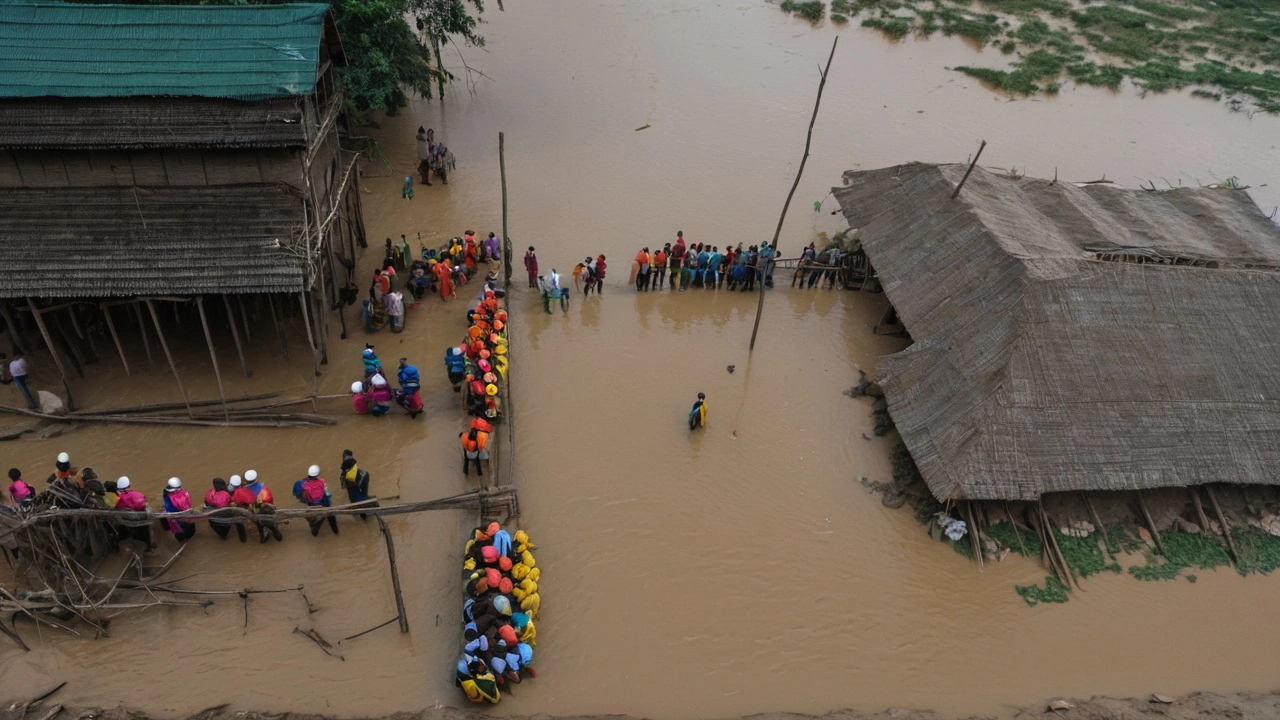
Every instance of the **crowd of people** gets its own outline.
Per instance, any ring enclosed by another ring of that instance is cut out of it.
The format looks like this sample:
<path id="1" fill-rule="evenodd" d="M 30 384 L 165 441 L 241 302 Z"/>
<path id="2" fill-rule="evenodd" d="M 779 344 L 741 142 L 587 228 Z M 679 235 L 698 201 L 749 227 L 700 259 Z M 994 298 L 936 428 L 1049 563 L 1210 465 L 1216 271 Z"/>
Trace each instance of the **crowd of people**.
<path id="1" fill-rule="evenodd" d="M 666 243 L 654 252 L 646 245 L 634 257 L 628 282 L 639 292 L 660 291 L 670 288 L 673 292 L 696 288 L 739 290 L 746 292 L 755 290 L 757 282 L 772 288 L 778 253 L 769 243 L 744 247 L 743 243 L 723 248 L 703 243 L 688 243 L 679 230 L 674 243 Z M 845 256 L 838 247 L 833 247 L 819 252 L 811 242 L 805 249 L 792 284 L 812 288 L 824 277 L 829 287 L 835 285 L 839 265 Z M 557 301 L 564 312 L 568 310 L 570 291 L 562 283 L 560 274 L 552 267 L 548 273 L 541 272 L 535 248 L 530 245 L 524 258 L 529 288 L 540 290 L 543 311 L 549 315 Z M 607 269 L 606 256 L 600 255 L 595 258 L 587 257 L 572 269 L 574 288 L 586 297 L 594 290 L 599 295 L 603 289 Z"/>
<path id="2" fill-rule="evenodd" d="M 479 478 L 484 476 L 483 464 L 490 459 L 489 440 L 501 418 L 501 385 L 505 381 L 509 367 L 507 328 L 508 315 L 504 305 L 505 292 L 499 288 L 495 277 L 487 281 L 467 310 L 468 329 L 463 342 L 446 350 L 444 361 L 449 380 L 455 392 L 462 394 L 462 403 L 468 417 L 468 425 L 459 436 L 463 461 L 464 476 L 468 476 L 473 465 Z"/>
<path id="3" fill-rule="evenodd" d="M 474 703 L 499 703 L 503 689 L 519 683 L 525 677 L 537 677 L 532 667 L 536 637 L 534 622 L 538 617 L 540 606 L 539 582 L 541 573 L 532 554 L 536 547 L 522 529 L 512 536 L 496 522 L 487 526 L 475 528 L 464 549 L 463 649 L 456 668 L 455 682 Z"/>
<path id="4" fill-rule="evenodd" d="M 393 403 L 401 406 L 412 420 L 423 412 L 419 371 L 415 366 L 408 364 L 407 358 L 400 358 L 397 373 L 398 390 L 391 388 L 380 359 L 376 354 L 374 345 L 366 344 L 362 354 L 364 379 L 351 384 L 351 397 L 353 408 L 357 414 L 367 414 L 378 417 L 390 412 Z"/>
<path id="5" fill-rule="evenodd" d="M 50 508 L 75 509 L 107 509 L 125 512 L 146 512 L 154 509 L 147 497 L 128 476 L 103 481 L 91 467 L 75 468 L 66 452 L 59 454 L 43 488 L 25 478 L 20 468 L 9 469 L 7 490 L 0 504 L 0 512 L 24 514 Z M 250 512 L 249 522 L 256 528 L 259 541 L 264 544 L 271 538 L 282 541 L 274 495 L 255 469 L 226 478 L 214 477 L 204 491 L 203 504 L 197 508 L 191 492 L 179 477 L 170 477 L 162 490 L 160 507 L 164 513 L 177 513 L 194 510 L 207 512 L 234 506 Z M 292 493 L 297 501 L 306 507 L 330 507 L 332 495 L 318 465 L 311 465 L 305 477 L 293 482 Z M 351 450 L 343 450 L 339 482 L 352 503 L 373 500 L 369 493 L 370 474 L 359 467 Z M 122 517 L 118 525 L 118 539 L 135 539 L 151 550 L 158 546 L 152 534 L 152 522 Z M 243 516 L 224 514 L 206 518 L 209 528 L 225 541 L 233 529 L 241 542 L 247 542 L 246 520 Z M 172 533 L 178 542 L 186 542 L 198 532 L 198 521 L 182 518 L 162 518 L 162 530 Z M 308 517 L 311 534 L 316 536 L 327 520 L 333 534 L 339 533 L 336 517 L 329 515 Z"/>
<path id="6" fill-rule="evenodd" d="M 442 302 L 457 298 L 457 288 L 472 280 L 482 264 L 497 263 L 501 257 L 502 241 L 491 231 L 484 240 L 478 240 L 474 231 L 468 229 L 462 237 L 454 237 L 438 248 L 426 248 L 419 235 L 420 258 L 413 258 L 406 236 L 402 234 L 398 243 L 386 238 L 384 258 L 375 270 L 369 287 L 362 318 L 368 330 L 375 331 L 389 324 L 394 333 L 403 329 L 404 295 L 395 290 L 397 281 L 403 275 L 402 287 L 412 298 L 411 307 L 417 307 L 427 294 L 439 292 Z M 489 271 L 486 281 L 496 281 L 496 271 Z"/>

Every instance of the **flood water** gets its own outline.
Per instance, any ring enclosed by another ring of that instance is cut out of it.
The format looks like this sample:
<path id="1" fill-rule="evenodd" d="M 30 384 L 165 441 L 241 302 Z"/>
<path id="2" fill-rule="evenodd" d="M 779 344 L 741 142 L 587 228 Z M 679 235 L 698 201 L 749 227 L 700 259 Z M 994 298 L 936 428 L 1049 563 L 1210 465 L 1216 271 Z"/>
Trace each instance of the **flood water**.
<path id="1" fill-rule="evenodd" d="M 983 165 L 1072 180 L 1212 182 L 1236 175 L 1267 213 L 1280 202 L 1276 118 L 1231 114 L 1207 100 L 1068 87 L 1060 96 L 1009 100 L 944 67 L 1002 62 L 955 39 L 892 43 L 862 28 L 811 27 L 761 0 L 625 2 L 510 2 L 483 27 L 489 49 L 465 51 L 476 85 L 460 81 L 441 103 L 420 103 L 372 132 L 390 163 L 367 165 L 362 198 L 371 241 L 361 273 L 380 257 L 380 238 L 402 234 L 436 244 L 467 229 L 501 232 L 497 133 L 506 132 L 510 235 L 564 275 L 587 254 L 610 258 L 605 295 L 547 317 L 525 289 L 517 258 L 512 335 L 516 473 L 525 528 L 539 545 L 543 598 L 536 681 L 522 684 L 496 713 L 620 713 L 678 719 L 905 706 L 990 714 L 1049 697 L 1273 689 L 1280 657 L 1259 639 L 1280 633 L 1280 618 L 1271 609 L 1280 580 L 1201 571 L 1198 583 L 1142 583 L 1119 575 L 1093 579 L 1065 605 L 1027 608 L 1011 587 L 1044 578 L 1039 564 L 1014 558 L 979 572 L 900 511 L 887 511 L 858 479 L 888 480 L 887 440 L 871 437 L 869 406 L 841 393 L 902 342 L 870 334 L 884 307 L 881 297 L 781 287 L 768 293 L 757 349 L 747 354 L 756 297 L 719 291 L 638 295 L 624 284 L 637 248 L 685 238 L 719 245 L 768 241 L 799 161 L 818 75 L 835 33 L 841 35 L 805 172 L 782 234 L 783 254 L 843 226 L 827 193 L 844 171 L 912 160 L 962 162 L 986 139 Z M 19 626 L 35 650 L 25 656 L 0 643 L 0 672 L 13 695 L 67 678 L 62 703 L 117 703 L 174 715 L 229 701 L 240 708 L 361 715 L 466 703 L 449 676 L 458 641 L 460 537 L 473 518 L 447 511 L 392 519 L 412 632 L 401 637 L 392 626 L 341 645 L 346 662 L 328 657 L 292 629 L 315 627 L 333 641 L 395 616 L 381 539 L 372 523 L 343 520 L 341 535 L 312 538 L 295 522 L 281 544 L 221 542 L 203 527 L 172 572 L 187 588 L 305 588 L 315 614 L 297 593 L 254 596 L 247 615 L 234 595 L 206 609 L 151 610 L 119 617 L 108 640 L 76 639 Z M 337 319 L 320 393 L 342 393 L 359 374 L 359 351 L 368 339 L 388 364 L 409 356 L 423 371 L 426 419 L 352 417 L 345 399 L 319 401 L 340 423 L 330 428 L 274 430 L 84 426 L 61 438 L 0 445 L 8 462 L 41 479 L 60 450 L 107 478 L 127 473 L 157 502 L 162 481 L 175 473 L 202 491 L 211 477 L 256 468 L 280 496 L 315 461 L 332 480 L 344 446 L 372 473 L 374 493 L 417 501 L 462 491 L 456 446 L 462 418 L 439 363 L 464 331 L 463 304 L 430 300 L 409 312 L 405 334 L 339 337 Z M 311 363 L 295 330 L 286 364 L 262 327 L 249 349 L 252 378 L 241 377 L 227 333 L 215 334 L 228 396 L 279 389 L 294 397 L 310 393 Z M 132 378 L 109 355 L 73 388 L 85 408 L 177 399 L 172 378 L 159 354 L 154 365 L 136 356 Z M 418 124 L 432 126 L 459 158 L 449 186 L 418 187 L 412 202 L 399 198 L 400 180 L 416 166 L 412 136 Z M 200 398 L 218 396 L 198 330 L 177 345 L 188 391 Z M 683 418 L 698 391 L 708 394 L 709 427 L 691 438 Z M 176 546 L 166 537 L 151 562 L 159 564 Z M 37 366 L 36 384 L 53 385 L 57 375 Z"/>

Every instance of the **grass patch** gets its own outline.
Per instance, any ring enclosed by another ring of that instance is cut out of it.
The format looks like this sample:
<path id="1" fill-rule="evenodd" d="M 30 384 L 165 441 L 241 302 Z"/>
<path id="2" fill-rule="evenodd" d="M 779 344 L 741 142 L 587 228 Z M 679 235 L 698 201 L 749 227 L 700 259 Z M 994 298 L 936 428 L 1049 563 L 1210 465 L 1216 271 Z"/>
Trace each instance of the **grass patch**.
<path id="1" fill-rule="evenodd" d="M 825 8 L 825 4 L 819 0 L 783 0 L 779 8 L 785 12 L 797 14 L 815 23 L 821 20 L 824 14 Z"/>
<path id="2" fill-rule="evenodd" d="M 1015 585 L 1015 590 L 1024 600 L 1028 605 L 1033 607 L 1040 603 L 1064 603 L 1068 601 L 1067 587 L 1055 576 L 1047 576 L 1043 587 L 1036 585 L 1025 586 Z"/>
<path id="3" fill-rule="evenodd" d="M 985 531 L 988 536 L 1002 545 L 1025 557 L 1038 557 L 1041 553 L 1041 544 L 1037 534 L 1026 530 L 1018 530 L 1007 520 L 988 526 Z"/>
<path id="4" fill-rule="evenodd" d="M 836 23 L 844 24 L 848 22 L 849 18 L 843 14 L 833 12 L 830 16 L 831 20 Z"/>
<path id="5" fill-rule="evenodd" d="M 1059 84 L 1051 83 L 1042 88 L 1040 82 L 1054 80 L 1063 73 L 1066 67 L 1066 59 L 1045 50 L 1036 50 L 1020 61 L 1013 63 L 1013 70 L 1009 71 L 960 66 L 954 69 L 991 84 L 999 89 L 1012 94 L 1032 94 L 1051 87 L 1055 93 Z"/>
<path id="6" fill-rule="evenodd" d="M 831 0 L 830 9 L 834 20 L 835 14 L 848 15 L 853 14 L 857 12 L 857 8 L 852 0 Z"/>
<path id="7" fill-rule="evenodd" d="M 1056 541 L 1069 568 L 1083 578 L 1098 574 L 1105 571 L 1117 573 L 1123 572 L 1120 565 L 1107 557 L 1096 533 L 1083 538 L 1078 538 L 1065 535 L 1058 528 L 1053 528 Z"/>
<path id="8" fill-rule="evenodd" d="M 979 0 L 984 7 L 999 12 L 1012 15 L 1020 15 L 1043 11 L 1055 17 L 1062 17 L 1067 15 L 1071 8 L 1071 4 L 1063 0 Z"/>
<path id="9" fill-rule="evenodd" d="M 1230 564 L 1231 560 L 1226 551 L 1216 539 L 1207 535 L 1178 532 L 1170 532 L 1162 535 L 1161 540 L 1165 550 L 1165 556 L 1158 558 L 1148 552 L 1146 565 L 1137 565 L 1129 568 L 1129 574 L 1140 580 L 1171 580 L 1177 578 L 1183 570 L 1191 568 L 1212 569 Z"/>
<path id="10" fill-rule="evenodd" d="M 940 21 L 941 30 L 945 36 L 959 35 L 970 39 L 982 45 L 986 45 L 994 38 L 1002 34 L 998 16 L 991 14 L 972 14 L 949 7 L 944 6 L 939 9 L 937 16 Z"/>
<path id="11" fill-rule="evenodd" d="M 1239 556 L 1237 570 L 1241 575 L 1258 574 L 1267 575 L 1280 567 L 1280 539 L 1256 528 L 1237 527 L 1232 529 L 1232 538 Z"/>
<path id="12" fill-rule="evenodd" d="M 861 25 L 879 30 L 893 39 L 899 39 L 910 33 L 911 29 L 911 23 L 901 18 L 896 18 L 889 20 L 881 18 L 867 18 L 862 21 Z"/>
<path id="13" fill-rule="evenodd" d="M 1066 69 L 1068 73 L 1078 84 L 1104 87 L 1114 90 L 1118 90 L 1125 75 L 1124 71 L 1118 67 L 1110 65 L 1099 65 L 1090 61 L 1067 65 Z"/>

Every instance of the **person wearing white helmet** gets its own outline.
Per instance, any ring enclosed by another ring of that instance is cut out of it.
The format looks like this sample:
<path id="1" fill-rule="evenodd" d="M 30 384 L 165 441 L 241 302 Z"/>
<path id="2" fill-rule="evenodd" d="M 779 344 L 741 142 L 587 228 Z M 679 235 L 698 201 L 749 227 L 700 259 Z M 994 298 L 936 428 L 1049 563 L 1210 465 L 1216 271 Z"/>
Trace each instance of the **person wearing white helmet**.
<path id="1" fill-rule="evenodd" d="M 371 403 L 369 393 L 362 382 L 356 381 L 351 384 L 351 396 L 354 410 L 358 414 L 369 414 Z"/>
<path id="2" fill-rule="evenodd" d="M 320 467 L 312 464 L 308 469 L 307 477 L 295 482 L 293 489 L 293 495 L 301 502 L 309 507 L 331 507 L 331 495 L 326 486 L 325 480 L 320 475 Z M 339 530 L 334 515 L 309 517 L 308 522 L 313 536 L 317 536 L 326 519 L 334 534 L 338 534 Z"/>
<path id="3" fill-rule="evenodd" d="M 255 469 L 245 470 L 243 486 L 234 491 L 233 502 L 239 507 L 251 510 L 254 514 L 253 521 L 258 531 L 260 543 L 266 543 L 273 536 L 278 542 L 283 540 L 275 515 L 274 496 L 260 479 Z M 232 483 L 241 483 L 239 476 L 232 476 Z"/>
<path id="4" fill-rule="evenodd" d="M 68 453 L 63 452 L 58 454 L 55 463 L 55 471 L 47 478 L 47 482 L 52 485 L 56 482 L 60 481 L 65 484 L 72 484 L 77 487 L 83 486 L 79 479 L 77 469 L 72 467 Z"/>
<path id="5" fill-rule="evenodd" d="M 193 509 L 189 492 L 183 488 L 181 480 L 177 477 L 170 477 L 163 493 L 164 508 L 166 513 L 174 513 Z M 167 519 L 166 522 L 170 530 L 180 542 L 184 542 L 192 537 L 196 531 L 196 525 L 191 522 L 186 522 L 174 519 Z"/>
<path id="6" fill-rule="evenodd" d="M 115 483 L 118 496 L 115 507 L 117 511 L 138 512 L 147 512 L 146 499 L 142 492 L 132 487 L 130 479 L 126 476 L 121 476 Z M 154 549 L 156 545 L 152 544 L 150 522 L 139 525 L 122 525 L 121 530 L 122 539 L 130 537 L 144 542 L 148 549 Z"/>

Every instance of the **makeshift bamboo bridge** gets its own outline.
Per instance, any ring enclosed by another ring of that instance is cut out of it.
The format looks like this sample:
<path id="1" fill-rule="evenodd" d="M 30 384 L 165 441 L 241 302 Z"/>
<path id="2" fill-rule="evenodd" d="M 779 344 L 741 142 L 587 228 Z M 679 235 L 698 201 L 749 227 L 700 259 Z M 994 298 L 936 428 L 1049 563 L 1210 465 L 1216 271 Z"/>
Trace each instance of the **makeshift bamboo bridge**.
<path id="1" fill-rule="evenodd" d="M 123 612 L 163 606 L 207 607 L 215 597 L 234 595 L 246 601 L 251 594 L 302 592 L 303 586 L 274 589 L 229 589 L 207 590 L 174 587 L 179 580 L 163 580 L 188 545 L 184 545 L 159 568 L 145 565 L 141 556 L 123 544 L 120 528 L 141 527 L 168 520 L 191 522 L 210 519 L 247 523 L 259 516 L 249 510 L 235 507 L 195 509 L 176 513 L 113 510 L 99 507 L 42 507 L 23 514 L 0 513 L 0 546 L 13 570 L 13 587 L 0 586 L 0 613 L 9 618 L 9 626 L 0 620 L 0 632 L 25 649 L 29 649 L 12 626 L 18 617 L 79 636 L 85 625 L 98 637 L 107 636 L 110 621 Z M 393 541 L 384 517 L 436 510 L 477 510 L 481 517 L 507 519 L 518 506 L 513 486 L 478 489 L 428 501 L 378 505 L 378 499 L 337 506 L 276 510 L 270 517 L 277 522 L 345 515 L 372 515 L 378 520 L 387 549 L 401 632 L 408 632 Z M 124 552 L 126 559 L 122 568 L 108 576 L 99 575 L 99 567 L 108 555 Z"/>

